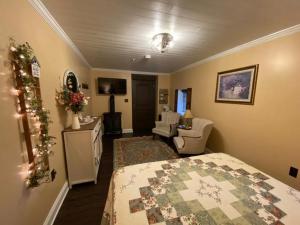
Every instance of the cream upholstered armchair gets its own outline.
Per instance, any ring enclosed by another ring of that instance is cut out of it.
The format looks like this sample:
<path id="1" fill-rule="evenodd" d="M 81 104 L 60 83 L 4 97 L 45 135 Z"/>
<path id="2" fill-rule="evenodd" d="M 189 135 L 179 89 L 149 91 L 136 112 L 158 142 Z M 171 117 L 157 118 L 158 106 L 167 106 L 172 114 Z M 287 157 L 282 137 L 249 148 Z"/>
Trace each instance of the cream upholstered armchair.
<path id="1" fill-rule="evenodd" d="M 178 132 L 179 136 L 174 138 L 173 140 L 179 154 L 200 154 L 204 152 L 205 151 L 206 143 L 211 131 L 213 126 L 213 122 L 209 120 L 205 119 L 194 118 L 192 121 L 192 129 L 190 130 L 178 129 Z"/>
<path id="2" fill-rule="evenodd" d="M 178 113 L 173 112 L 169 111 L 170 112 L 162 112 L 161 115 L 161 121 L 156 121 L 155 123 L 156 127 L 152 129 L 153 136 L 154 138 L 156 134 L 159 135 L 166 137 L 168 137 L 168 138 L 173 136 L 176 135 L 178 122 L 179 122 L 180 116 Z"/>

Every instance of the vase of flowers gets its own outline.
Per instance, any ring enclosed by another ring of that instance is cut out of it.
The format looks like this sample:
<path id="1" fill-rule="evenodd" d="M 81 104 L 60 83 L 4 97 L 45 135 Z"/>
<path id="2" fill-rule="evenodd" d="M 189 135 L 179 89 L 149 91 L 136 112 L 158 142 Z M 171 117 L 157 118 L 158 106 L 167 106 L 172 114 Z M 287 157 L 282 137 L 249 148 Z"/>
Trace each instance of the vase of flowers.
<path id="1" fill-rule="evenodd" d="M 79 91 L 80 92 L 73 92 L 66 88 L 63 88 L 63 90 L 56 93 L 56 99 L 59 104 L 64 106 L 66 111 L 72 111 L 73 115 L 72 120 L 72 129 L 80 129 L 79 117 L 79 113 L 84 110 L 84 106 L 88 104 L 88 101 L 89 97 L 86 97 L 83 92 Z"/>
<path id="2" fill-rule="evenodd" d="M 73 113 L 72 120 L 72 129 L 80 129 L 80 125 L 78 113 Z"/>

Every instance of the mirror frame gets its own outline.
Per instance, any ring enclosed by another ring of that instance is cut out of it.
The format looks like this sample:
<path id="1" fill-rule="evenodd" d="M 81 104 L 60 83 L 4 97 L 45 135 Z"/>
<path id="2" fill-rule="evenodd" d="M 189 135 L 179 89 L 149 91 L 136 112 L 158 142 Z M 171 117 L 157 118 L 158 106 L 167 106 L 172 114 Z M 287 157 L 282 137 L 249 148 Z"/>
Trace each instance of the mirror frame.
<path id="1" fill-rule="evenodd" d="M 80 85 L 78 77 L 72 70 L 66 70 L 63 76 L 62 82 L 64 87 L 65 87 L 69 90 L 73 92 L 79 92 L 80 90 Z M 68 76 L 70 76 L 71 74 L 74 78 L 75 77 L 77 83 L 76 86 L 76 90 L 73 89 L 75 88 L 70 89 L 67 84 Z"/>

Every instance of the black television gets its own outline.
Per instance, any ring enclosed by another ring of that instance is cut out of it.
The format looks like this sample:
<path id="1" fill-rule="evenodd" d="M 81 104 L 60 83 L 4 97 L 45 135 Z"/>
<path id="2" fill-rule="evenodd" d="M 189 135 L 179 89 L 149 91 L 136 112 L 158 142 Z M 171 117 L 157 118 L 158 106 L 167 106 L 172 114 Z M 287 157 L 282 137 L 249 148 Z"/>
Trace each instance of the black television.
<path id="1" fill-rule="evenodd" d="M 127 88 L 126 79 L 107 78 L 99 78 L 97 79 L 98 83 L 98 94 L 106 94 L 121 95 L 125 95 L 127 91 Z"/>

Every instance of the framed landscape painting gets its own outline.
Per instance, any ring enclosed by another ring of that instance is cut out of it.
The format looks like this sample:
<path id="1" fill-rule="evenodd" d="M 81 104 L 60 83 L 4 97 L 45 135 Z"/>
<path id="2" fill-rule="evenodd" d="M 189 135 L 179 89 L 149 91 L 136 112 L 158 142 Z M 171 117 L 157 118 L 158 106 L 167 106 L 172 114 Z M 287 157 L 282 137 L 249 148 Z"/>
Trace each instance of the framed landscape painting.
<path id="1" fill-rule="evenodd" d="M 258 65 L 253 65 L 251 66 L 245 67 L 227 71 L 219 72 L 217 78 L 217 85 L 216 89 L 215 102 L 229 103 L 248 104 L 254 104 L 254 100 L 256 84 L 258 69 Z"/>

